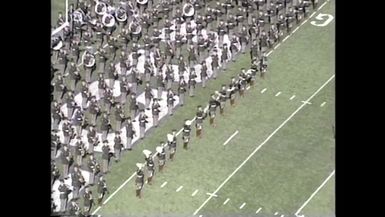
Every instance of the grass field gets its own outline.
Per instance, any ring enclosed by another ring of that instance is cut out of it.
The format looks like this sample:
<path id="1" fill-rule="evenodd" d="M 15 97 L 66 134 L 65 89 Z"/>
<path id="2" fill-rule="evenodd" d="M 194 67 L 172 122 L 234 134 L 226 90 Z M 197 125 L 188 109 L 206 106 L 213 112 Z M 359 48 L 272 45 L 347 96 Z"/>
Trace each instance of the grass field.
<path id="1" fill-rule="evenodd" d="M 225 109 L 225 117 L 218 116 L 216 129 L 205 123 L 203 139 L 196 139 L 194 127 L 189 151 L 183 150 L 180 146 L 182 142 L 178 140 L 178 149 L 174 162 L 167 161 L 165 170 L 160 174 L 155 174 L 153 186 L 145 185 L 142 199 L 135 198 L 134 179 L 126 181 L 135 170 L 135 162 L 144 162 L 143 149 L 155 150 L 160 140 L 166 140 L 166 134 L 173 129 L 180 130 L 184 119 L 194 117 L 196 105 L 207 103 L 209 94 L 218 89 L 223 83 L 228 84 L 231 76 L 236 75 L 242 67 L 249 67 L 249 55 L 243 55 L 215 80 L 211 81 L 205 89 L 200 89 L 194 98 L 188 98 L 185 106 L 177 110 L 173 117 L 164 122 L 147 137 L 131 152 L 124 155 L 120 163 L 111 165 L 111 173 L 106 176 L 111 194 L 125 183 L 113 197 L 109 198 L 106 204 L 96 210 L 98 215 L 107 216 L 190 216 L 194 213 L 198 216 L 276 216 L 292 216 L 335 168 L 334 161 L 335 145 L 332 128 L 334 121 L 334 78 L 329 81 L 315 96 L 314 93 L 334 75 L 334 20 L 325 27 L 318 27 L 310 24 L 319 13 L 334 15 L 334 1 L 327 4 L 269 55 L 269 70 L 264 80 L 259 79 L 256 86 L 247 91 L 245 97 L 236 100 L 237 106 L 232 109 L 228 103 Z M 304 208 L 300 214 L 317 217 L 335 216 L 334 205 L 334 176 Z M 224 146 L 223 144 L 235 131 L 239 132 Z M 312 95 L 310 104 L 302 105 Z M 205 193 L 213 193 L 217 196 L 210 196 Z"/>

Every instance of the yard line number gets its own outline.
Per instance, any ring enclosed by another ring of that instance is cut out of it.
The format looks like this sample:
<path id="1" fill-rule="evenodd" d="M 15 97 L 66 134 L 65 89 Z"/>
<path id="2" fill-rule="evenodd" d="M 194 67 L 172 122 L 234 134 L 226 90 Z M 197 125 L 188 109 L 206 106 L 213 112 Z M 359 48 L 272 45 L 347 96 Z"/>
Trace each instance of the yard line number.
<path id="1" fill-rule="evenodd" d="M 323 27 L 329 24 L 334 18 L 332 15 L 328 14 L 325 14 L 321 13 L 319 14 L 314 18 L 319 21 L 324 21 L 320 23 L 319 23 L 316 21 L 311 21 L 311 24 L 315 26 L 322 27 Z"/>

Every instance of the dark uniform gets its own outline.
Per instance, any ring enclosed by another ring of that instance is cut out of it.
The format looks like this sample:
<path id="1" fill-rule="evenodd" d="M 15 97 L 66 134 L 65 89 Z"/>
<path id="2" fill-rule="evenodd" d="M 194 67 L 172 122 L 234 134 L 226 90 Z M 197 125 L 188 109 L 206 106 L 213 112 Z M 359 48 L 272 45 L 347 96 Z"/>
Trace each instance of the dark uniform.
<path id="1" fill-rule="evenodd" d="M 60 212 L 65 212 L 67 207 L 68 196 L 70 192 L 70 190 L 67 186 L 67 185 L 64 184 L 64 181 L 61 181 L 63 182 L 59 185 L 58 189 L 60 193 Z"/>
<path id="2" fill-rule="evenodd" d="M 152 185 L 152 179 L 155 171 L 154 167 L 154 163 L 152 157 L 152 155 L 149 156 L 149 157 L 144 160 L 146 160 L 147 174 L 148 179 L 147 177 L 148 184 Z"/>
<path id="3" fill-rule="evenodd" d="M 194 96 L 194 91 L 196 82 L 195 78 L 196 80 L 196 76 L 195 72 L 190 72 L 188 84 L 189 86 L 189 96 L 192 97 Z M 191 69 L 193 69 L 192 67 Z"/>
<path id="4" fill-rule="evenodd" d="M 153 97 L 152 88 L 151 88 L 149 83 L 146 83 L 146 86 L 144 91 L 145 93 L 145 107 L 148 111 L 150 109 L 149 105 L 150 106 L 151 99 L 153 99 Z"/>
<path id="5" fill-rule="evenodd" d="M 173 130 L 172 137 L 172 139 L 168 141 L 168 144 L 170 152 L 170 160 L 173 160 L 174 158 L 175 152 L 176 154 L 177 143 L 176 130 Z"/>
<path id="6" fill-rule="evenodd" d="M 105 174 L 108 172 L 109 168 L 108 169 L 109 165 L 108 165 L 109 163 L 110 153 L 110 149 L 108 145 L 107 146 L 107 141 L 104 141 L 104 144 L 102 148 L 102 173 Z"/>
<path id="7" fill-rule="evenodd" d="M 207 74 L 207 66 L 205 61 L 201 63 L 201 75 L 202 87 L 205 88 L 206 86 Z"/>
<path id="8" fill-rule="evenodd" d="M 179 102 L 180 106 L 183 106 L 184 105 L 185 93 L 187 90 L 186 91 L 186 86 L 187 86 L 185 81 L 183 77 L 181 77 L 178 88 Z"/>
<path id="9" fill-rule="evenodd" d="M 172 116 L 173 114 L 173 108 L 175 99 L 174 98 L 174 94 L 171 89 L 169 89 L 167 95 L 167 103 L 168 111 L 168 115 Z"/>
<path id="10" fill-rule="evenodd" d="M 224 111 L 224 106 L 225 108 L 226 101 L 228 97 L 227 96 L 226 86 L 224 85 L 222 85 L 222 90 L 219 91 L 219 94 L 220 98 L 219 96 L 220 108 L 220 114 L 223 115 Z"/>
<path id="11" fill-rule="evenodd" d="M 140 139 L 144 139 L 145 131 L 146 127 L 146 123 L 148 123 L 147 118 L 148 118 L 146 114 L 145 116 L 144 109 L 140 115 L 139 116 L 140 135 Z"/>
<path id="12" fill-rule="evenodd" d="M 215 123 L 214 122 L 216 114 L 216 109 L 219 103 L 218 102 L 214 97 L 216 96 L 213 94 L 212 93 L 211 98 L 209 102 L 209 109 L 210 125 L 211 125 L 215 127 Z"/>
<path id="13" fill-rule="evenodd" d="M 164 148 L 163 147 L 163 142 L 161 142 L 161 147 L 162 151 L 157 153 L 158 161 L 159 169 L 160 173 L 162 171 L 165 164 L 166 158 L 166 153 Z"/>
<path id="14" fill-rule="evenodd" d="M 71 200 L 71 202 L 68 207 L 68 209 L 69 215 L 74 216 L 79 216 L 80 212 L 80 208 L 78 204 L 77 204 L 75 200 Z"/>
<path id="15" fill-rule="evenodd" d="M 110 128 L 110 121 L 108 116 L 107 113 L 104 113 L 101 120 L 101 125 L 102 137 L 102 141 L 105 141 L 107 138 L 108 132 Z"/>
<path id="16" fill-rule="evenodd" d="M 182 133 L 183 137 L 182 135 L 183 139 L 183 148 L 187 150 L 188 148 L 188 144 L 190 140 L 190 138 L 191 126 L 186 124 L 184 124 L 183 129 L 183 135 Z"/>
<path id="17" fill-rule="evenodd" d="M 90 126 L 90 127 L 87 134 L 87 139 L 89 144 L 88 149 L 88 154 L 92 154 L 94 151 L 94 147 L 99 141 L 97 136 L 96 135 L 96 131 L 93 126 Z"/>
<path id="18" fill-rule="evenodd" d="M 68 176 L 69 166 L 71 159 L 71 157 L 69 149 L 68 150 L 67 145 L 64 145 L 62 150 L 61 157 L 61 162 L 63 166 L 63 178 L 67 178 Z"/>
<path id="19" fill-rule="evenodd" d="M 142 169 L 138 169 L 136 173 L 135 186 L 136 184 L 136 195 L 137 197 L 141 198 L 141 191 L 143 187 L 144 183 L 144 173 Z"/>
<path id="20" fill-rule="evenodd" d="M 108 193 L 108 190 L 106 181 L 101 177 L 101 181 L 100 179 L 97 185 L 98 199 L 98 204 L 101 205 L 103 199 L 106 193 Z"/>
<path id="21" fill-rule="evenodd" d="M 121 150 L 123 147 L 122 141 L 120 136 L 119 133 L 120 132 L 116 132 L 116 134 L 114 140 L 114 149 L 116 161 L 117 163 L 120 160 Z"/>
<path id="22" fill-rule="evenodd" d="M 203 119 L 204 119 L 206 115 L 201 106 L 198 106 L 198 110 L 196 114 L 196 136 L 200 138 L 201 138 L 201 133 L 203 126 Z"/>
<path id="23" fill-rule="evenodd" d="M 153 104 L 152 105 L 152 109 L 153 123 L 156 128 L 158 126 L 158 122 L 160 110 L 160 103 L 159 105 L 158 100 L 154 100 Z"/>
<path id="24" fill-rule="evenodd" d="M 88 215 L 91 209 L 93 204 L 93 200 L 92 191 L 87 191 L 89 190 L 85 191 L 83 198 L 84 197 L 83 209 L 84 207 L 84 214 L 87 215 Z"/>
<path id="25" fill-rule="evenodd" d="M 132 140 L 135 134 L 135 133 L 131 120 L 131 118 L 128 118 L 126 124 L 126 140 L 125 149 L 130 150 L 132 149 Z"/>

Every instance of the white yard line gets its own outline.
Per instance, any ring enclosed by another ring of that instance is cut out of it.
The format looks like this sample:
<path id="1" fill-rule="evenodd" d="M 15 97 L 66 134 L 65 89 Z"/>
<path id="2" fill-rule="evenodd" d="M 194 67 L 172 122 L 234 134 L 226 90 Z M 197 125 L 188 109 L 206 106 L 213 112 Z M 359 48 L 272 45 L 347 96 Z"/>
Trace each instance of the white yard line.
<path id="1" fill-rule="evenodd" d="M 198 192 L 200 190 L 196 189 L 192 194 L 191 196 L 195 196 Z"/>
<path id="2" fill-rule="evenodd" d="M 303 103 L 282 123 L 254 150 L 234 171 L 223 181 L 213 193 L 214 194 L 216 194 L 242 167 L 250 158 L 254 156 L 254 154 L 274 136 L 286 123 L 306 105 L 308 104 L 304 103 Z M 330 81 L 334 79 L 335 75 L 332 75 L 324 84 L 309 97 L 306 101 L 309 101 L 325 87 Z M 202 204 L 193 214 L 195 216 L 208 202 L 212 197 L 212 195 L 205 200 Z"/>
<path id="3" fill-rule="evenodd" d="M 223 205 L 227 204 L 230 199 L 231 198 L 227 198 L 224 202 Z"/>
<path id="4" fill-rule="evenodd" d="M 291 100 L 293 100 L 296 96 L 297 95 L 293 95 L 290 99 Z"/>
<path id="5" fill-rule="evenodd" d="M 317 11 L 314 11 L 311 15 L 306 21 L 314 16 Z"/>
<path id="6" fill-rule="evenodd" d="M 258 214 L 262 208 L 260 207 L 256 212 L 256 214 Z"/>
<path id="7" fill-rule="evenodd" d="M 167 181 L 166 181 L 159 187 L 163 188 L 167 183 Z"/>
<path id="8" fill-rule="evenodd" d="M 282 92 L 278 92 L 275 96 L 279 96 L 281 93 Z"/>
<path id="9" fill-rule="evenodd" d="M 332 171 L 332 172 L 324 181 L 308 199 L 297 211 L 295 214 L 297 217 L 298 215 L 302 210 L 310 201 L 318 192 L 327 182 L 335 173 L 335 170 Z"/>
<path id="10" fill-rule="evenodd" d="M 262 93 L 264 93 L 267 89 L 268 88 L 264 88 L 261 92 Z"/>
<path id="11" fill-rule="evenodd" d="M 176 192 L 179 192 L 183 187 L 184 186 L 180 186 L 177 190 L 176 188 Z"/>
<path id="12" fill-rule="evenodd" d="M 326 103 L 327 102 L 323 102 L 320 106 L 321 107 L 323 107 Z"/>
<path id="13" fill-rule="evenodd" d="M 227 139 L 223 145 L 224 146 L 236 135 L 237 135 L 239 131 L 238 130 L 236 131 Z"/>
<path id="14" fill-rule="evenodd" d="M 325 2 L 320 6 L 318 10 L 322 9 L 326 4 L 327 2 L 328 4 L 329 0 Z"/>
<path id="15" fill-rule="evenodd" d="M 305 21 L 300 24 L 300 27 L 305 24 L 308 20 L 307 18 Z"/>
<path id="16" fill-rule="evenodd" d="M 278 43 L 274 48 L 275 49 L 277 49 L 281 44 L 282 43 Z"/>
<path id="17" fill-rule="evenodd" d="M 292 35 L 288 35 L 281 41 L 284 42 Z"/>
<path id="18" fill-rule="evenodd" d="M 299 28 L 299 26 L 297 26 L 293 31 L 292 33 L 295 33 Z"/>
<path id="19" fill-rule="evenodd" d="M 238 208 L 241 209 L 247 204 L 245 202 Z"/>

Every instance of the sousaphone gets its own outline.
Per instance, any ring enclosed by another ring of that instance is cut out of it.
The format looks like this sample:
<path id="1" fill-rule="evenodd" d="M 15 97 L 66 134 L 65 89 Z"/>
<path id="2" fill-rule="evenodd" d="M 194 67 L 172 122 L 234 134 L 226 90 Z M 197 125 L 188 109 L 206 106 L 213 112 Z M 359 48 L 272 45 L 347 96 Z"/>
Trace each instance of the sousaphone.
<path id="1" fill-rule="evenodd" d="M 86 51 L 85 55 L 83 57 L 83 62 L 84 66 L 88 67 L 89 68 L 93 67 L 95 64 L 96 60 L 94 54 L 93 54 L 90 52 Z"/>
<path id="2" fill-rule="evenodd" d="M 124 7 L 123 6 L 119 6 L 121 7 L 117 8 L 116 13 L 115 11 L 115 16 L 118 22 L 125 22 L 127 19 L 127 13 Z"/>
<path id="3" fill-rule="evenodd" d="M 77 10 L 73 12 L 73 21 L 76 23 L 84 24 L 82 23 L 84 23 L 84 19 L 85 15 L 84 11 L 80 9 L 77 9 Z"/>
<path id="4" fill-rule="evenodd" d="M 183 15 L 187 17 L 190 17 L 194 15 L 195 11 L 194 6 L 190 3 L 186 3 L 183 7 Z"/>
<path id="5" fill-rule="evenodd" d="M 102 20 L 103 25 L 107 27 L 113 27 L 115 24 L 115 19 L 113 15 L 107 13 L 103 15 Z"/>
<path id="6" fill-rule="evenodd" d="M 142 5 L 147 4 L 148 0 L 136 0 L 138 4 Z"/>
<path id="7" fill-rule="evenodd" d="M 101 16 L 102 16 L 107 13 L 107 5 L 103 2 L 98 1 L 95 6 L 95 13 Z"/>
<path id="8" fill-rule="evenodd" d="M 140 33 L 142 29 L 142 27 L 136 22 L 134 21 L 130 23 L 129 26 L 129 30 L 130 30 L 132 34 L 136 35 L 140 34 Z"/>

